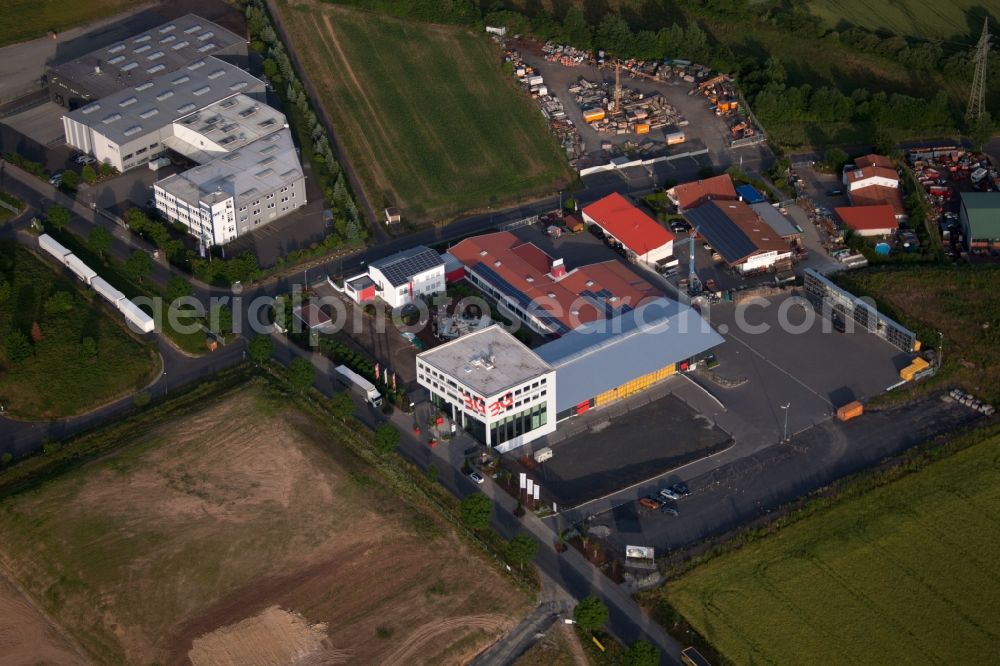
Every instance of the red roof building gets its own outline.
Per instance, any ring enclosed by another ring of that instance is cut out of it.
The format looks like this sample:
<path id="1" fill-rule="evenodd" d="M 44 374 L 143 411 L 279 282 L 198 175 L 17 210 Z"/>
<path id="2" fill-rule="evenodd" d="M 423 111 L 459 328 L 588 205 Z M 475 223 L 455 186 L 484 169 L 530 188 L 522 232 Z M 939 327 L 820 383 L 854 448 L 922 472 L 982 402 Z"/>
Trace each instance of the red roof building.
<path id="1" fill-rule="evenodd" d="M 849 191 L 849 196 L 852 206 L 857 207 L 887 205 L 891 207 L 897 220 L 905 220 L 907 216 L 901 192 L 898 187 L 888 187 L 880 185 L 870 185 Z"/>
<path id="2" fill-rule="evenodd" d="M 855 166 L 859 169 L 871 166 L 875 166 L 894 170 L 895 167 L 891 159 L 885 156 L 874 154 L 869 154 L 855 159 L 854 162 Z"/>
<path id="3" fill-rule="evenodd" d="M 638 209 L 620 194 L 614 193 L 584 208 L 582 212 L 585 223 L 598 225 L 606 235 L 619 242 L 639 260 L 651 265 L 672 256 L 674 235 L 655 220 Z"/>
<path id="4" fill-rule="evenodd" d="M 834 211 L 846 226 L 861 236 L 884 236 L 892 234 L 899 227 L 893 208 L 888 205 L 882 204 L 880 205 L 867 205 L 835 208 Z"/>
<path id="5" fill-rule="evenodd" d="M 498 232 L 465 239 L 449 249 L 449 253 L 465 265 L 467 278 L 512 311 L 533 329 L 542 334 L 563 334 L 585 323 L 607 318 L 636 307 L 647 300 L 663 296 L 654 287 L 617 261 L 613 260 L 581 266 L 568 271 L 562 259 L 555 259 L 533 244 L 522 241 L 510 232 Z"/>
<path id="6" fill-rule="evenodd" d="M 678 212 L 682 213 L 686 210 L 696 207 L 711 200 L 738 200 L 738 196 L 731 178 L 727 173 L 714 177 L 677 185 L 667 191 L 667 195 L 678 208 Z"/>

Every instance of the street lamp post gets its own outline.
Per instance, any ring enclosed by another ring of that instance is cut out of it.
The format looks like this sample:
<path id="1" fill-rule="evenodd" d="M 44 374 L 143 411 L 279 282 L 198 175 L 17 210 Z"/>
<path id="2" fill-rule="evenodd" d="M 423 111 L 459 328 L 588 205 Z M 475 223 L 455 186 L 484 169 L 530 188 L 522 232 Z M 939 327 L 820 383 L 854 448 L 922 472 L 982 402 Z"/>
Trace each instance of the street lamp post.
<path id="1" fill-rule="evenodd" d="M 788 420 L 788 414 L 790 407 L 790 402 L 786 404 L 781 406 L 781 408 L 784 412 L 784 418 L 783 437 L 782 441 L 787 442 L 788 440 L 787 430 Z"/>

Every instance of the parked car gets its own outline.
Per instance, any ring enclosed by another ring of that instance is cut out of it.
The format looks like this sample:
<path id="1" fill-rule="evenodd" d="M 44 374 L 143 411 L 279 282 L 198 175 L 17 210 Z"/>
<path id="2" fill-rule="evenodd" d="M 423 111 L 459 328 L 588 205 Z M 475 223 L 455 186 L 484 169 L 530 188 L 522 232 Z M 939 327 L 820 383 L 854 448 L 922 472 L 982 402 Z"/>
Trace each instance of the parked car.
<path id="1" fill-rule="evenodd" d="M 483 476 L 477 472 L 473 471 L 468 475 L 470 479 L 474 482 L 479 485 L 483 484 L 485 480 Z"/>
<path id="2" fill-rule="evenodd" d="M 676 500 L 680 498 L 680 495 L 675 492 L 672 488 L 668 487 L 660 490 L 659 492 L 660 496 L 666 500 Z"/>
<path id="3" fill-rule="evenodd" d="M 75 157 L 75 162 L 80 165 L 92 164 L 97 161 L 94 157 L 86 154 L 81 154 Z"/>
<path id="4" fill-rule="evenodd" d="M 690 490 L 688 486 L 685 482 L 677 482 L 671 486 L 671 490 L 682 497 L 690 494 Z"/>
<path id="5" fill-rule="evenodd" d="M 639 499 L 639 504 L 644 507 L 651 510 L 657 510 L 662 506 L 662 502 L 652 497 L 644 497 Z"/>
<path id="6" fill-rule="evenodd" d="M 64 172 L 59 172 L 52 175 L 49 180 L 50 185 L 57 187 L 61 184 L 62 177 Z"/>
<path id="7" fill-rule="evenodd" d="M 674 506 L 669 504 L 665 504 L 660 508 L 661 512 L 671 516 L 675 516 L 679 515 L 679 510 Z"/>
<path id="8" fill-rule="evenodd" d="M 592 224 L 588 227 L 588 231 L 597 238 L 602 240 L 606 237 L 603 231 L 597 224 Z"/>
<path id="9" fill-rule="evenodd" d="M 836 188 L 827 191 L 827 196 L 838 196 L 843 194 L 843 190 L 838 188 Z"/>

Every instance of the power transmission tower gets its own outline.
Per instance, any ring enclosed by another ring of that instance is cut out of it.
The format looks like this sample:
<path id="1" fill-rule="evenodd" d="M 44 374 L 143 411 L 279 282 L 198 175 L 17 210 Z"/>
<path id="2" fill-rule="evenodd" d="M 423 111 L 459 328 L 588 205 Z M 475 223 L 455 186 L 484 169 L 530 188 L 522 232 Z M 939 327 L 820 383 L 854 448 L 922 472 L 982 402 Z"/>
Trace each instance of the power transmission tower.
<path id="1" fill-rule="evenodd" d="M 990 36 L 988 32 L 988 17 L 984 22 L 984 26 L 982 34 L 976 48 L 976 52 L 973 58 L 975 65 L 975 71 L 966 114 L 966 120 L 976 120 L 983 114 L 985 98 L 985 84 L 987 72 L 987 61 L 990 45 Z"/>

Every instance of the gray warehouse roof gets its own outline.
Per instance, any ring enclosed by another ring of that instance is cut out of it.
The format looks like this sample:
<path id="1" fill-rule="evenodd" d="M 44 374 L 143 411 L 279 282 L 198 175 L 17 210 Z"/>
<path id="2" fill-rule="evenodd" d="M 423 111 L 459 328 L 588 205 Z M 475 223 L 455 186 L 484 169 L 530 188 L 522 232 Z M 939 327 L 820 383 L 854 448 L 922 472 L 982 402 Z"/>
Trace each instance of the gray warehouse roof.
<path id="1" fill-rule="evenodd" d="M 444 261 L 438 252 L 424 246 L 417 246 L 369 263 L 370 266 L 375 268 L 382 272 L 393 287 L 399 287 L 408 284 L 413 277 L 435 267 L 444 265 Z"/>
<path id="2" fill-rule="evenodd" d="M 680 362 L 721 344 L 724 340 L 696 310 L 671 299 L 659 297 L 611 320 L 595 322 L 582 326 L 563 336 L 536 349 L 538 356 L 556 368 L 556 411 L 563 411 L 648 373 L 671 364 Z"/>
<path id="3" fill-rule="evenodd" d="M 776 233 L 782 237 L 786 237 L 798 235 L 802 233 L 785 215 L 781 214 L 779 210 L 769 203 L 764 202 L 750 205 L 751 209 Z"/>
<path id="4" fill-rule="evenodd" d="M 193 14 L 188 14 L 122 41 L 118 42 L 52 68 L 52 76 L 70 83 L 78 82 L 100 98 L 141 82 L 154 76 L 175 71 L 190 62 L 216 53 L 247 40 L 218 25 Z"/>
<path id="5" fill-rule="evenodd" d="M 497 324 L 466 335 L 438 347 L 421 353 L 417 358 L 460 382 L 485 398 L 499 394 L 513 387 L 551 371 L 551 367 L 535 353 Z"/>
<path id="6" fill-rule="evenodd" d="M 175 131 L 175 135 L 164 139 L 164 145 L 200 163 L 204 163 L 218 156 L 222 152 L 232 152 L 286 126 L 286 117 L 278 110 L 243 94 L 237 94 L 175 121 L 177 125 L 197 134 L 199 143 L 195 145 L 181 136 L 194 140 L 189 134 Z"/>
<path id="7" fill-rule="evenodd" d="M 240 68 L 213 57 L 209 57 L 195 61 L 179 70 L 153 79 L 106 97 L 67 114 L 70 119 L 90 127 L 96 132 L 119 144 L 124 143 L 169 125 L 176 120 L 239 93 L 250 94 L 264 93 L 264 83 Z"/>
<path id="8" fill-rule="evenodd" d="M 158 181 L 155 186 L 188 202 L 203 200 L 207 203 L 216 203 L 218 193 L 234 196 L 237 208 L 249 201 L 303 176 L 289 129 L 281 129 L 238 150 L 218 157 L 206 163 Z"/>

